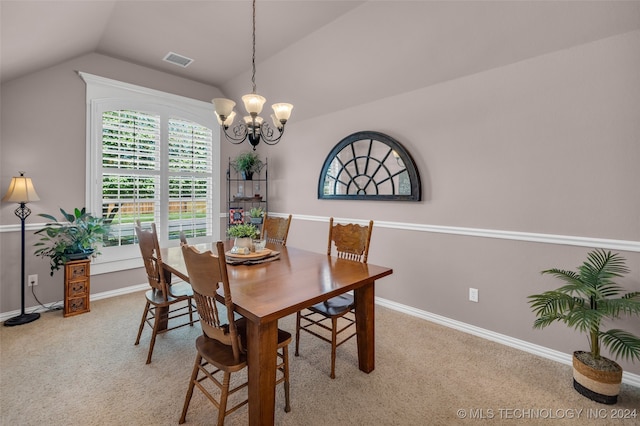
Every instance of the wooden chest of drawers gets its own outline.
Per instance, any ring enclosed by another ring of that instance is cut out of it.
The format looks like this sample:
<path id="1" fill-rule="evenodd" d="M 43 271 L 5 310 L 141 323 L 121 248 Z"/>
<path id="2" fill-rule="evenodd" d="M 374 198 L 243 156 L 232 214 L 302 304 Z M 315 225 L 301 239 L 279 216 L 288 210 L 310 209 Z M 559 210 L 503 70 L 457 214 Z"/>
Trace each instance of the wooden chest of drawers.
<path id="1" fill-rule="evenodd" d="M 64 301 L 64 307 L 63 316 L 67 317 L 91 311 L 89 298 L 90 292 L 90 259 L 83 260 L 72 261 L 65 263 L 65 278 Z"/>

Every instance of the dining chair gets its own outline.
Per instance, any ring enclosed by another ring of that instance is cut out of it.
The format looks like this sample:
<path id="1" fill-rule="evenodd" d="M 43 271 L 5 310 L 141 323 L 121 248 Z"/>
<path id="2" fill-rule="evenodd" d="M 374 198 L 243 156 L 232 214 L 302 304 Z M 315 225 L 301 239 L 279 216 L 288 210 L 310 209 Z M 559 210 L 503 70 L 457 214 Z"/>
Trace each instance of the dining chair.
<path id="1" fill-rule="evenodd" d="M 265 212 L 262 231 L 262 235 L 266 237 L 267 242 L 284 245 L 286 245 L 289 230 L 291 222 L 292 216 L 290 213 L 287 218 L 277 217 L 269 217 Z"/>
<path id="2" fill-rule="evenodd" d="M 300 330 L 305 331 L 331 344 L 331 369 L 330 378 L 335 379 L 336 348 L 356 335 L 354 324 L 355 324 L 354 299 L 352 294 L 345 293 L 314 305 L 296 313 L 296 341 L 295 356 L 299 356 Z M 367 263 L 369 248 L 373 226 L 373 220 L 369 221 L 368 227 L 355 224 L 335 224 L 332 216 L 329 223 L 329 231 L 327 255 L 331 256 L 334 245 L 337 258 Z M 329 331 L 330 338 L 326 337 Z M 350 333 L 342 334 L 349 330 Z M 341 340 L 337 341 L 340 335 Z"/>
<path id="3" fill-rule="evenodd" d="M 135 224 L 135 231 L 138 241 L 149 284 L 151 289 L 145 293 L 146 303 L 135 344 L 139 344 L 145 324 L 151 326 L 152 332 L 146 364 L 150 364 L 157 335 L 178 328 L 188 325 L 192 326 L 197 321 L 194 317 L 193 293 L 189 284 L 182 283 L 171 286 L 171 273 L 164 269 L 157 235 L 155 223 L 151 223 L 149 230 L 143 229 L 139 220 Z M 177 322 L 176 319 L 188 315 L 188 322 Z M 169 321 L 176 324 L 169 328 Z"/>
<path id="4" fill-rule="evenodd" d="M 246 387 L 248 382 L 237 384 L 230 390 L 231 374 L 242 370 L 247 366 L 246 341 L 246 319 L 234 320 L 235 314 L 228 274 L 223 242 L 217 242 L 216 246 L 217 256 L 210 251 L 200 253 L 195 247 L 182 243 L 182 251 L 189 278 L 193 289 L 203 334 L 196 339 L 196 347 L 197 353 L 179 423 L 184 423 L 195 386 L 218 408 L 218 425 L 223 425 L 225 417 L 248 403 L 248 399 L 234 402 L 232 407 L 227 409 L 227 405 L 229 396 Z M 282 374 L 275 384 L 284 383 L 285 399 L 285 413 L 290 411 L 290 398 L 288 345 L 292 339 L 291 333 L 278 329 L 277 370 Z M 221 392 L 218 400 L 202 382 L 209 378 Z M 223 295 L 218 292 L 221 282 Z"/>

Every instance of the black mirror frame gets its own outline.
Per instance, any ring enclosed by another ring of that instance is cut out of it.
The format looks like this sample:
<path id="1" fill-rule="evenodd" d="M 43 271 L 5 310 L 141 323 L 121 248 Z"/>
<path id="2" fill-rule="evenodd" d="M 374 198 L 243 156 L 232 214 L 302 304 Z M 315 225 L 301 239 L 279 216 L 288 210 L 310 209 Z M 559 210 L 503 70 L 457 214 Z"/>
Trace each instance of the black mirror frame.
<path id="1" fill-rule="evenodd" d="M 418 170 L 412 157 L 406 149 L 395 139 L 385 134 L 374 131 L 361 131 L 352 134 L 342 139 L 331 151 L 325 160 L 319 177 L 318 186 L 318 199 L 370 200 L 381 201 L 421 201 L 421 183 Z M 384 161 L 395 151 L 405 168 L 402 172 L 406 171 L 408 175 L 410 184 L 410 194 L 342 194 L 336 195 L 324 194 L 324 188 L 325 180 L 334 159 L 346 148 L 357 142 L 364 140 L 369 140 L 371 145 L 373 141 L 377 141 L 387 145 L 390 149 L 382 159 L 375 159 L 383 165 Z"/>

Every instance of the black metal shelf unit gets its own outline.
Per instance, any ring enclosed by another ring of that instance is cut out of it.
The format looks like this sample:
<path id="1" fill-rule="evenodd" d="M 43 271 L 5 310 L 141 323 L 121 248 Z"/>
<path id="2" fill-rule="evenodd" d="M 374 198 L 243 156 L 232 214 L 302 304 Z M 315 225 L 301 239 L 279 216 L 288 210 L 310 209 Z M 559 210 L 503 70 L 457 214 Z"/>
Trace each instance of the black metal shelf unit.
<path id="1" fill-rule="evenodd" d="M 252 179 L 244 179 L 240 172 L 235 171 L 231 165 L 230 157 L 226 174 L 227 184 L 227 210 L 228 214 L 227 229 L 233 224 L 243 222 L 250 222 L 249 211 L 255 207 L 261 207 L 266 213 L 268 206 L 268 164 L 266 158 L 263 167 L 260 171 L 253 174 Z"/>

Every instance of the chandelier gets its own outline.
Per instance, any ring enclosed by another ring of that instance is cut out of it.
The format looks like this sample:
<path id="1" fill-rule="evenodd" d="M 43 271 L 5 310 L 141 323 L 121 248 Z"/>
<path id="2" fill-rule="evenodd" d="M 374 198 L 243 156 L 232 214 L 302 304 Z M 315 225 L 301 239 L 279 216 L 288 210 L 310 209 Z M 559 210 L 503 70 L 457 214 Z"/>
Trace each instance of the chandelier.
<path id="1" fill-rule="evenodd" d="M 253 29 L 252 80 L 252 93 L 241 97 L 248 115 L 244 117 L 238 124 L 232 127 L 236 113 L 233 109 L 236 103 L 230 99 L 222 98 L 214 98 L 212 101 L 215 107 L 215 112 L 219 123 L 223 128 L 226 139 L 235 144 L 239 144 L 247 140 L 253 147 L 254 152 L 261 140 L 270 145 L 276 145 L 284 133 L 284 127 L 291 114 L 293 105 L 286 103 L 278 103 L 271 105 L 274 112 L 271 116 L 273 126 L 259 116 L 261 112 L 266 99 L 256 93 L 256 84 L 255 80 L 256 68 L 255 60 L 256 30 L 256 0 L 253 0 Z"/>

